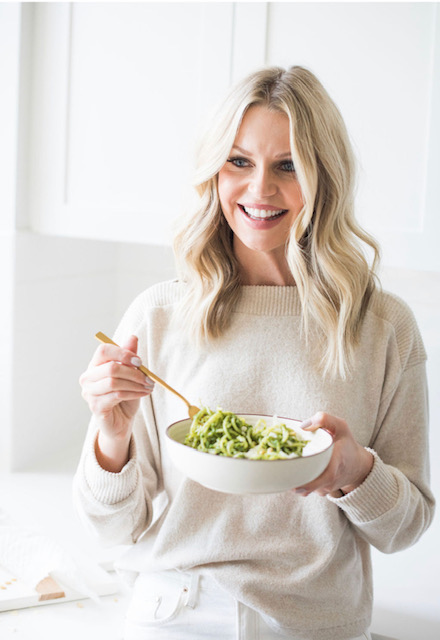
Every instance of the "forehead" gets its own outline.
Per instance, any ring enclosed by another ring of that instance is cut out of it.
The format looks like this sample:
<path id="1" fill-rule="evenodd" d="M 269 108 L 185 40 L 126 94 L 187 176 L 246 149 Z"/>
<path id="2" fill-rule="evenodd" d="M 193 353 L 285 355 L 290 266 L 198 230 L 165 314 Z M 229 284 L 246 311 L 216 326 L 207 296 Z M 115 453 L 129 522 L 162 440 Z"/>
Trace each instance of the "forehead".
<path id="1" fill-rule="evenodd" d="M 234 144 L 250 151 L 258 150 L 266 148 L 269 151 L 283 152 L 287 153 L 290 152 L 290 129 L 289 120 L 286 114 L 280 111 L 271 109 L 261 105 L 254 105 L 247 110 L 243 118 L 235 139 Z"/>

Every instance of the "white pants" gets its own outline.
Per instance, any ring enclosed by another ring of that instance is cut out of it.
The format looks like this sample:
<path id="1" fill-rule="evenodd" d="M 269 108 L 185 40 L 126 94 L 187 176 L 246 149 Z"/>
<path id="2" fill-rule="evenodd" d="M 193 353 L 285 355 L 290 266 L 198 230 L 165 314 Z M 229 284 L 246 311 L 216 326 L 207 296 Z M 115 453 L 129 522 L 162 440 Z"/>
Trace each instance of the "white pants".
<path id="1" fill-rule="evenodd" d="M 124 640 L 280 640 L 284 637 L 277 633 L 266 624 L 262 616 L 242 603 L 238 602 L 211 579 L 195 572 L 185 573 L 174 571 L 160 573 L 139 574 L 134 586 L 132 599 L 127 612 Z M 368 631 L 358 637 L 349 640 L 372 640 Z M 295 640 L 295 636 L 289 636 L 290 640 Z"/>

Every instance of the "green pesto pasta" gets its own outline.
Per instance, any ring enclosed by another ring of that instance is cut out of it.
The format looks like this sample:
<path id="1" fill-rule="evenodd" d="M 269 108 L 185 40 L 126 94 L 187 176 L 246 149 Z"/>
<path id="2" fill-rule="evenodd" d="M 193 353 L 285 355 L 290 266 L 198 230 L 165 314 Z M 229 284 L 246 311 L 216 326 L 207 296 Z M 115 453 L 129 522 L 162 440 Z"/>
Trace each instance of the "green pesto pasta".
<path id="1" fill-rule="evenodd" d="M 263 419 L 258 420 L 255 426 L 246 423 L 244 419 L 231 412 L 225 412 L 219 409 L 215 412 L 205 407 L 196 414 L 185 440 L 184 444 L 201 451 L 223 456 L 261 460 L 285 459 L 290 457 L 301 456 L 304 448 L 308 441 L 298 437 L 294 430 L 281 423 L 269 427 Z"/>

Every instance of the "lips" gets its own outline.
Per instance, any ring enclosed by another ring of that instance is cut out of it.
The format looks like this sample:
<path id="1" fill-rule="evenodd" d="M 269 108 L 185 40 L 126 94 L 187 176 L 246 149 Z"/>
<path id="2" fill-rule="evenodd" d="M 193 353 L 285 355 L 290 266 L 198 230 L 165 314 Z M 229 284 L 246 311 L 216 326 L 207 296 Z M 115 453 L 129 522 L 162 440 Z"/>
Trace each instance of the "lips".
<path id="1" fill-rule="evenodd" d="M 271 221 L 276 219 L 287 213 L 288 209 L 279 209 L 266 205 L 243 205 L 238 203 L 238 206 L 245 215 L 251 219 L 261 221 L 268 220 L 266 221 Z"/>

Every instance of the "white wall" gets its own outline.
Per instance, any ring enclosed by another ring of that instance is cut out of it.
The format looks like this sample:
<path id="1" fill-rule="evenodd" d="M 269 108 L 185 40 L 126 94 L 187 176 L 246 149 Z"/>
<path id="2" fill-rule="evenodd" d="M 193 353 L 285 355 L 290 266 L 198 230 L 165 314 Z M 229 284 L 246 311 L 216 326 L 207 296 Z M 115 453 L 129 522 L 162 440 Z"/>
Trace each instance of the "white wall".
<path id="1" fill-rule="evenodd" d="M 89 416 L 85 402 L 81 401 L 78 380 L 80 373 L 85 369 L 94 346 L 93 336 L 103 318 L 114 320 L 114 298 L 117 262 L 117 248 L 116 244 L 37 235 L 20 231 L 16 237 L 14 320 L 13 403 L 14 411 L 11 465 L 13 469 L 26 469 L 44 463 L 50 466 L 60 463 L 59 456 L 65 456 L 69 447 L 77 445 L 78 436 L 84 435 Z"/>
<path id="2" fill-rule="evenodd" d="M 440 636 L 440 584 L 438 578 L 440 570 L 440 555 L 438 547 L 440 536 L 440 515 L 437 509 L 433 524 L 417 545 L 402 552 L 386 556 L 373 549 L 375 601 L 373 628 L 379 632 L 404 640 L 437 640 Z M 440 494 L 440 467 L 439 463 L 440 433 L 437 427 L 440 423 L 440 407 L 438 390 L 440 383 L 440 273 L 398 268 L 384 268 L 381 274 L 383 287 L 396 293 L 406 300 L 413 310 L 420 328 L 428 355 L 427 371 L 430 390 L 431 452 L 431 466 L 432 486 L 437 499 Z"/>
<path id="3" fill-rule="evenodd" d="M 0 429 L 0 470 L 9 463 L 11 448 L 11 429 L 13 405 L 12 400 L 12 382 L 11 377 L 13 354 L 13 317 L 12 313 L 14 296 L 13 283 L 13 271 L 15 246 L 14 238 L 16 199 L 17 137 L 19 78 L 20 16 L 20 6 L 0 5 L 0 89 L 1 93 L 0 108 L 0 276 L 0 298 L 1 302 L 0 323 L 0 411 L 3 423 Z"/>
<path id="4" fill-rule="evenodd" d="M 2 423 L 0 431 L 0 469 L 74 469 L 89 415 L 79 394 L 78 379 L 96 345 L 92 335 L 99 329 L 111 334 L 128 303 L 139 291 L 156 281 L 175 276 L 168 227 L 180 205 L 191 136 L 203 107 L 210 105 L 233 79 L 262 64 L 306 64 L 319 75 L 337 101 L 347 121 L 362 164 L 359 204 L 361 218 L 384 246 L 383 285 L 401 295 L 413 307 L 427 347 L 431 396 L 433 489 L 440 494 L 439 444 L 440 324 L 440 253 L 436 247 L 440 231 L 440 83 L 440 28 L 438 3 L 198 3 L 176 10 L 179 24 L 192 42 L 181 61 L 194 68 L 185 76 L 182 66 L 170 64 L 176 51 L 164 49 L 162 35 L 168 22 L 159 3 L 101 5 L 50 3 L 21 5 L 0 3 L 0 211 L 0 293 L 2 304 L 0 319 L 0 396 Z M 440 527 L 438 515 L 432 528 L 415 548 L 387 558 L 375 553 L 376 589 L 375 630 L 407 640 L 433 640 L 440 637 L 439 537 Z M 173 73 L 186 78 L 195 91 L 186 94 L 183 81 L 177 107 L 175 93 L 168 94 L 163 125 L 160 109 L 154 106 L 154 127 L 141 116 L 149 111 L 149 92 L 158 68 L 169 81 L 160 86 L 162 93 L 173 87 Z M 177 113 L 182 118 L 172 132 L 185 129 L 180 141 L 159 150 L 167 124 Z M 139 25 L 155 17 L 154 49 L 143 46 Z M 136 105 L 130 107 L 113 88 L 122 86 Z M 147 84 L 143 73 L 151 58 L 156 66 Z M 114 32 L 121 37 L 121 50 L 112 48 Z M 178 48 L 186 45 L 175 31 Z M 122 46 L 134 34 L 128 49 Z"/>

